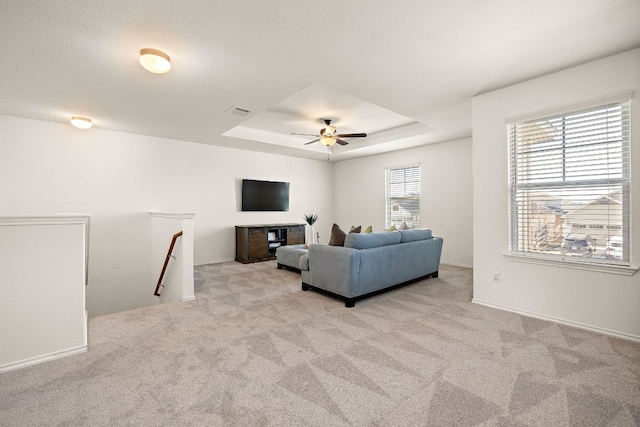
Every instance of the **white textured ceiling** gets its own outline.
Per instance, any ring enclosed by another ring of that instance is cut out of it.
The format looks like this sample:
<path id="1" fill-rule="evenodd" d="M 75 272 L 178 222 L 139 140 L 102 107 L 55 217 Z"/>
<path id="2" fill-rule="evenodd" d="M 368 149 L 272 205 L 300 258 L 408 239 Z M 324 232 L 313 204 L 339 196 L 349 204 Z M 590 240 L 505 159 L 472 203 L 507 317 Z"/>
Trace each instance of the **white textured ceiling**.
<path id="1" fill-rule="evenodd" d="M 471 136 L 471 96 L 640 46 L 640 0 L 482 0 L 437 1 L 433 0 L 303 1 L 235 1 L 104 0 L 100 2 L 69 0 L 3 0 L 0 4 L 0 114 L 67 123 L 72 114 L 92 117 L 95 127 L 187 141 L 312 158 L 326 158 L 326 149 L 316 144 L 304 146 L 305 138 L 292 138 L 290 132 L 317 133 L 322 126 L 318 119 L 332 117 L 339 132 L 368 132 L 371 136 L 334 149 L 331 159 L 335 160 Z M 139 49 L 147 47 L 159 48 L 171 56 L 173 68 L 167 75 L 152 75 L 140 67 L 137 60 Z M 232 105 L 252 110 L 246 117 L 225 113 Z"/>

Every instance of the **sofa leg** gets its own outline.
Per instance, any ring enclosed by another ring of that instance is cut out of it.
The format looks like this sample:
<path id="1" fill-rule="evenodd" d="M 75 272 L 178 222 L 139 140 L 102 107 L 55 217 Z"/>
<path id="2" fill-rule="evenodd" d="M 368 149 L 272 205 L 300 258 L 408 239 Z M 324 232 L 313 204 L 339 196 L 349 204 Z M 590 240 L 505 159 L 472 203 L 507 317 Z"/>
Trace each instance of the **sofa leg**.
<path id="1" fill-rule="evenodd" d="M 310 289 L 309 285 L 303 282 L 302 285 L 302 291 L 308 291 Z"/>
<path id="2" fill-rule="evenodd" d="M 355 303 L 355 298 L 345 298 L 345 307 L 350 308 L 354 307 Z"/>
<path id="3" fill-rule="evenodd" d="M 432 273 L 431 277 L 434 278 L 438 278 L 438 271 L 437 271 L 433 273 Z"/>
<path id="4" fill-rule="evenodd" d="M 283 265 L 279 263 L 277 263 L 277 269 L 283 269 Z"/>

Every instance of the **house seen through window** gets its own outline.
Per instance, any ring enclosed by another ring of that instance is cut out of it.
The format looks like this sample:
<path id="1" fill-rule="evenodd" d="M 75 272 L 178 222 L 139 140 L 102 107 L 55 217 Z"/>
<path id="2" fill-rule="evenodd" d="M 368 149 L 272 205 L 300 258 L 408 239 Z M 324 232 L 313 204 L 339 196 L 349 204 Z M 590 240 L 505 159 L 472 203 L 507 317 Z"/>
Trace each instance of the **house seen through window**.
<path id="1" fill-rule="evenodd" d="M 409 228 L 420 228 L 420 165 L 414 165 L 390 168 L 386 169 L 386 219 L 385 223 L 387 229 L 393 225 L 398 228 L 405 222 Z"/>
<path id="2" fill-rule="evenodd" d="M 546 117 L 510 123 L 508 129 L 510 160 L 510 249 L 512 253 L 534 254 L 555 259 L 600 263 L 629 264 L 630 188 L 629 99 L 622 101 L 600 105 Z"/>

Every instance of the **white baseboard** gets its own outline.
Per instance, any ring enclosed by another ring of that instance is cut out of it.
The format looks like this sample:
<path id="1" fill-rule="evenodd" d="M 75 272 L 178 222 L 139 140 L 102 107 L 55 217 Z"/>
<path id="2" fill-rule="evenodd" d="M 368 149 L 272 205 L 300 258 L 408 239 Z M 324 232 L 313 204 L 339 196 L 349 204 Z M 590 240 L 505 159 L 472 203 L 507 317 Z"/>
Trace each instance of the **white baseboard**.
<path id="1" fill-rule="evenodd" d="M 457 267 L 468 268 L 473 268 L 473 266 L 464 264 L 441 261 L 440 264 L 445 265 Z"/>
<path id="2" fill-rule="evenodd" d="M 87 345 L 81 346 L 65 350 L 44 355 L 22 360 L 21 361 L 13 362 L 0 366 L 0 374 L 6 372 L 46 362 L 65 357 L 86 352 L 88 349 Z"/>
<path id="3" fill-rule="evenodd" d="M 195 300 L 195 295 L 191 295 L 193 296 L 182 297 L 181 302 L 182 300 L 182 302 Z"/>
<path id="4" fill-rule="evenodd" d="M 199 263 L 195 263 L 194 266 L 199 266 L 203 265 L 216 264 L 226 262 L 230 262 L 234 261 L 234 258 L 228 258 L 230 259 L 225 259 L 211 260 Z"/>
<path id="5" fill-rule="evenodd" d="M 585 324 L 578 322 L 571 321 L 550 316 L 542 315 L 521 310 L 490 303 L 473 298 L 472 303 L 505 311 L 511 312 L 525 316 L 546 320 L 594 332 L 612 336 L 618 338 L 640 343 L 640 336 L 633 335 Z"/>

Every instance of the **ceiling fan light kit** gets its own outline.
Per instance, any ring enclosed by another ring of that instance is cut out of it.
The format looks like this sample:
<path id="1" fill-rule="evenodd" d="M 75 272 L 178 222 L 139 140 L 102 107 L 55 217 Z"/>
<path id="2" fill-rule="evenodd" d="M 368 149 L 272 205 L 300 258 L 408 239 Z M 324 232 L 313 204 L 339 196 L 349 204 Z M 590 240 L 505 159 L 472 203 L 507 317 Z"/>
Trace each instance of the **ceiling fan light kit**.
<path id="1" fill-rule="evenodd" d="M 327 124 L 325 128 L 321 129 L 319 135 L 308 135 L 318 137 L 314 140 L 304 144 L 307 145 L 320 141 L 324 146 L 330 147 L 337 143 L 341 145 L 346 145 L 349 143 L 341 139 L 342 138 L 367 137 L 367 133 L 336 134 L 336 126 L 331 125 L 331 119 L 323 119 L 324 123 Z M 303 134 L 297 134 L 300 135 L 305 135 Z"/>
<path id="2" fill-rule="evenodd" d="M 321 143 L 326 146 L 329 147 L 335 144 L 336 143 L 336 139 L 332 137 L 324 137 L 320 139 L 320 141 Z"/>

